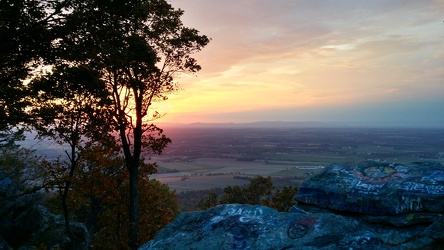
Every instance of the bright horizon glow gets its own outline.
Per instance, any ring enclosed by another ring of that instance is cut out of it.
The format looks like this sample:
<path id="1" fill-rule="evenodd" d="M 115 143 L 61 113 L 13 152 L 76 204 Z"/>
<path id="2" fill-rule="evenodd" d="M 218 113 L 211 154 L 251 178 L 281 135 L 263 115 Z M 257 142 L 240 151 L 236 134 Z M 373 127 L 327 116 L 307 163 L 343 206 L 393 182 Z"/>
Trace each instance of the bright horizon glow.
<path id="1" fill-rule="evenodd" d="M 185 11 L 182 20 L 186 26 L 195 28 L 212 39 L 208 46 L 195 56 L 203 69 L 194 76 L 184 75 L 175 79 L 183 89 L 169 96 L 169 100 L 158 104 L 159 111 L 166 114 L 159 122 L 191 123 L 196 122 L 249 122 L 270 120 L 287 121 L 357 121 L 381 123 L 388 122 L 402 125 L 406 123 L 444 125 L 444 44 L 444 0 L 390 0 L 361 1 L 341 0 L 330 1 L 312 0 L 277 1 L 216 0 L 212 1 L 198 0 L 172 0 L 172 5 Z"/>

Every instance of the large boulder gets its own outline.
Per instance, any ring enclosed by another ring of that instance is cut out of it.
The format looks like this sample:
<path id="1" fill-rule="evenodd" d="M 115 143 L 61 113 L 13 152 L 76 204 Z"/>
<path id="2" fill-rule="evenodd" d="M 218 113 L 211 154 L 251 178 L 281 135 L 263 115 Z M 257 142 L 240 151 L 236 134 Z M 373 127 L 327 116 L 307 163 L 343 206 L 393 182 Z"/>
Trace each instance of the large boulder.
<path id="1" fill-rule="evenodd" d="M 0 203 L 1 201 L 0 210 L 0 218 L 1 218 L 10 213 L 16 210 L 21 207 L 27 206 L 33 203 L 35 195 L 28 195 L 22 194 L 17 190 L 17 186 L 12 179 L 4 175 L 2 171 L 0 171 Z"/>
<path id="2" fill-rule="evenodd" d="M 261 206 L 232 204 L 222 205 L 200 212 L 182 213 L 172 222 L 157 233 L 155 238 L 141 247 L 140 250 L 157 249 L 325 249 L 438 249 L 444 244 L 444 188 L 444 170 L 442 165 L 429 163 L 416 163 L 405 165 L 374 162 L 365 162 L 354 165 L 334 164 L 321 173 L 306 180 L 301 186 L 298 195 L 294 198 L 300 203 L 287 213 Z"/>
<path id="3" fill-rule="evenodd" d="M 2 218 L 7 222 L 2 224 L 0 233 L 3 238 L 9 245 L 15 249 L 22 247 L 40 247 L 44 246 L 48 249 L 66 249 L 85 250 L 89 249 L 91 242 L 90 236 L 88 231 L 83 223 L 73 222 L 70 223 L 73 234 L 75 238 L 75 242 L 72 242 L 67 233 L 63 216 L 51 213 L 42 205 L 35 204 L 16 211 L 9 216 Z"/>
<path id="4" fill-rule="evenodd" d="M 158 232 L 155 239 L 140 247 L 140 250 L 169 249 L 173 250 L 190 249 L 305 249 L 309 250 L 313 249 L 393 249 L 432 249 L 435 240 L 424 235 L 425 226 L 414 229 L 408 228 L 402 229 L 383 225 L 375 226 L 357 218 L 325 212 L 313 213 L 304 212 L 294 213 L 279 212 L 268 207 L 236 204 L 228 204 L 218 206 L 205 211 L 199 212 L 182 213 L 174 221 Z"/>
<path id="5" fill-rule="evenodd" d="M 322 172 L 304 181 L 295 197 L 299 208 L 303 208 L 307 211 L 316 212 L 324 210 L 325 212 L 338 213 L 361 219 L 373 227 L 378 229 L 382 226 L 391 226 L 396 228 L 388 233 L 382 233 L 385 242 L 396 244 L 409 242 L 408 249 L 421 249 L 421 244 L 428 242 L 427 246 L 432 246 L 438 244 L 444 245 L 444 165 L 437 163 L 418 162 L 404 165 L 400 164 L 368 161 L 355 164 L 334 164 L 328 167 Z M 420 240 L 410 242 L 407 236 L 414 233 Z"/>
<path id="6" fill-rule="evenodd" d="M 335 164 L 327 168 L 319 174 L 303 182 L 295 199 L 300 202 L 334 210 L 379 216 L 390 215 L 400 215 L 414 213 L 444 213 L 444 167 L 438 163 L 414 163 L 407 165 L 383 163 L 379 162 L 363 162 L 358 164 Z"/>
<path id="7" fill-rule="evenodd" d="M 34 192 L 28 194 L 18 190 L 14 182 L 0 171 L 0 250 L 7 249 L 29 249 L 38 247 L 49 249 L 69 249 L 84 250 L 89 249 L 91 242 L 90 236 L 85 226 L 81 223 L 71 222 L 72 231 L 76 238 L 75 243 L 71 242 L 66 232 L 63 216 L 50 213 L 45 207 L 39 204 L 40 200 L 40 196 Z"/>

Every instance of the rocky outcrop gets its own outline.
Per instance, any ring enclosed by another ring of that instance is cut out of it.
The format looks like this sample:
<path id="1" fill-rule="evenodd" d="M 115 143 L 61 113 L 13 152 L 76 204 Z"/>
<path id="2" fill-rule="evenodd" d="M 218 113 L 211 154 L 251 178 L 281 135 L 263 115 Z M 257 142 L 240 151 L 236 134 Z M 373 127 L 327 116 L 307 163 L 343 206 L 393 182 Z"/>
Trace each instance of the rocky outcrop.
<path id="1" fill-rule="evenodd" d="M 302 184 L 296 197 L 299 207 L 309 211 L 324 211 L 332 213 L 341 214 L 356 218 L 369 225 L 380 235 L 380 239 L 386 244 L 402 246 L 406 249 L 417 249 L 432 248 L 444 243 L 444 167 L 438 163 L 414 163 L 405 165 L 376 162 L 364 162 L 357 164 L 334 164 L 319 174 L 310 178 Z"/>
<path id="2" fill-rule="evenodd" d="M 283 213 L 267 207 L 235 204 L 220 205 L 220 206 L 201 212 L 183 213 L 176 219 L 157 234 L 155 239 L 142 246 L 140 250 L 155 249 L 265 249 L 336 249 L 348 246 L 355 246 L 361 249 L 382 249 L 383 242 L 373 233 L 355 219 L 329 213 Z"/>
<path id="3" fill-rule="evenodd" d="M 155 239 L 142 246 L 141 250 L 157 249 L 335 249 L 443 249 L 444 241 L 444 215 L 443 203 L 444 168 L 441 164 L 418 163 L 407 165 L 365 162 L 356 165 L 336 164 L 328 167 L 320 174 L 312 177 L 303 183 L 298 194 L 295 198 L 299 203 L 291 212 L 283 213 L 267 207 L 235 204 L 221 205 L 205 211 L 180 214 L 174 221 L 158 232 Z"/>
<path id="4" fill-rule="evenodd" d="M 414 213 L 442 213 L 444 209 L 444 167 L 438 163 L 414 163 L 407 165 L 372 162 L 365 162 L 354 165 L 336 164 L 331 166 L 321 173 L 304 182 L 298 192 L 296 200 L 303 203 L 313 204 L 319 207 L 340 211 L 351 212 L 372 215 L 398 215 Z"/>
<path id="5" fill-rule="evenodd" d="M 29 194 L 24 194 L 18 190 L 14 182 L 0 172 L 0 250 L 19 249 L 31 249 L 36 247 L 40 247 L 50 249 L 74 249 L 78 250 L 89 249 L 91 241 L 89 234 L 85 226 L 80 223 L 72 223 L 71 226 L 77 242 L 73 244 L 67 235 L 64 224 L 63 216 L 50 213 L 44 206 L 39 205 L 39 198 L 35 193 Z"/>

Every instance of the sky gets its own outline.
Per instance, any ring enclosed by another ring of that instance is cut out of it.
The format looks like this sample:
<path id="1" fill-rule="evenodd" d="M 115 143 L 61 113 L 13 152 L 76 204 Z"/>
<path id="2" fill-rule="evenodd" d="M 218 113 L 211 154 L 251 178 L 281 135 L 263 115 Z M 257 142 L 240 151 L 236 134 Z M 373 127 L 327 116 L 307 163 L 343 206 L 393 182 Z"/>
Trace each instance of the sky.
<path id="1" fill-rule="evenodd" d="M 426 126 L 444 126 L 444 0 L 272 0 L 170 0 L 173 7 L 184 10 L 183 21 L 185 26 L 194 28 L 211 38 L 210 43 L 200 52 L 194 55 L 202 67 L 201 71 L 194 75 L 182 75 L 176 79 L 182 89 L 170 96 L 168 101 L 159 103 L 157 108 L 165 114 L 158 122 L 192 123 L 197 122 L 219 123 L 232 122 L 239 123 L 261 121 L 307 121 Z"/>

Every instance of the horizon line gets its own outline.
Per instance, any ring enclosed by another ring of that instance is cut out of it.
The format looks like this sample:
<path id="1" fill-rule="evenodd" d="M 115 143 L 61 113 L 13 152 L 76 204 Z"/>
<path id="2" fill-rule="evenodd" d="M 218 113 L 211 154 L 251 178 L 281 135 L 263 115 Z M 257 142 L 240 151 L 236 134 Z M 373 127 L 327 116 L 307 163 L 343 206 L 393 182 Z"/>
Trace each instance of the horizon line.
<path id="1" fill-rule="evenodd" d="M 225 127 L 246 127 L 250 126 L 255 127 L 283 127 L 287 128 L 296 127 L 317 127 L 324 128 L 333 127 L 337 128 L 344 127 L 358 127 L 363 128 L 367 127 L 376 128 L 444 128 L 444 124 L 428 123 L 426 124 L 418 122 L 406 122 L 382 121 L 334 121 L 293 121 L 271 120 L 265 120 L 261 121 L 237 122 L 226 121 L 226 122 L 178 122 L 158 122 L 154 124 L 166 126 L 171 126 L 202 127 L 216 127 L 220 126 Z"/>

